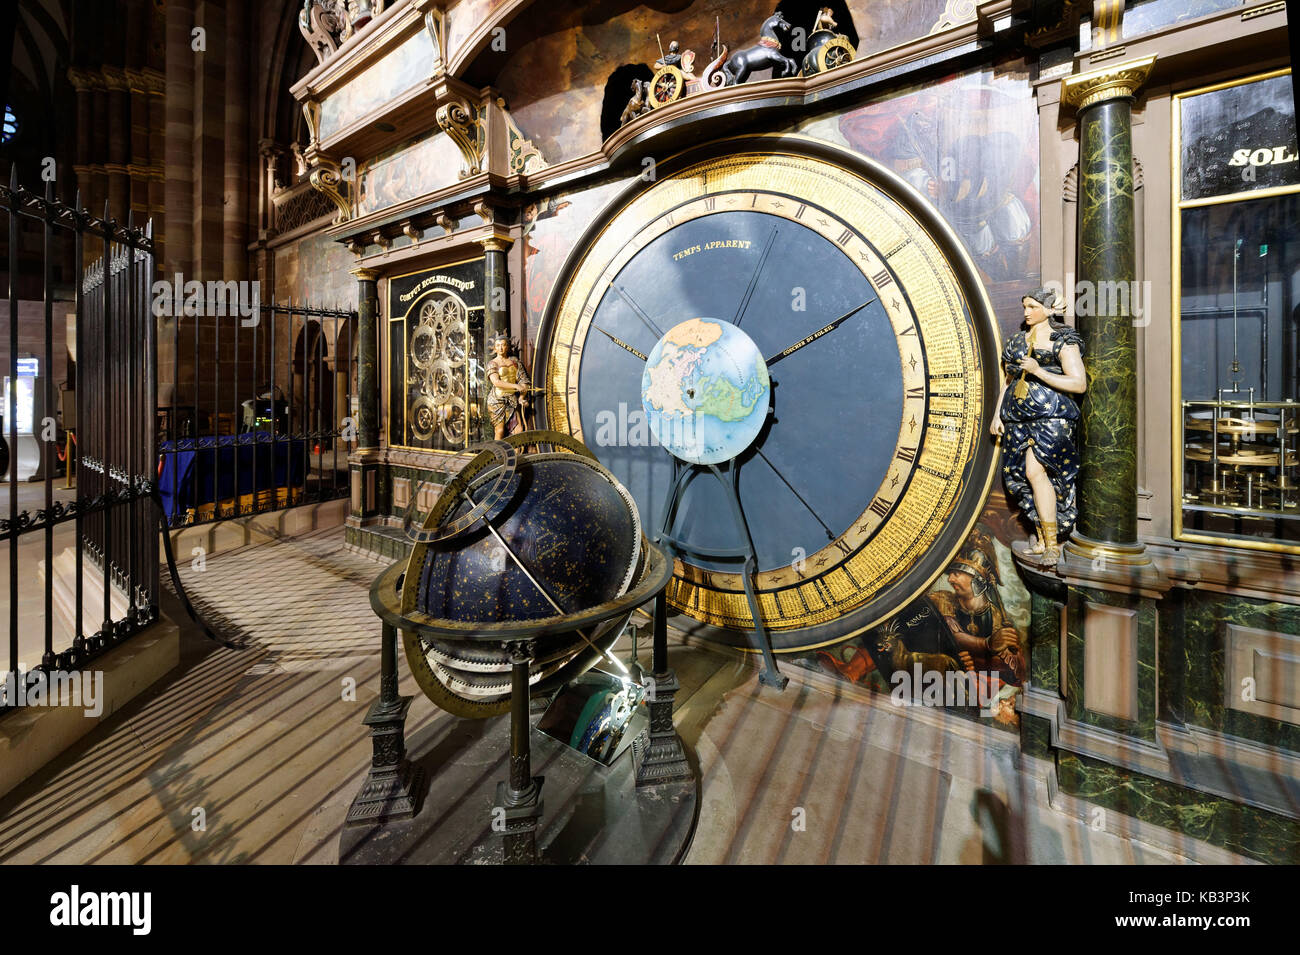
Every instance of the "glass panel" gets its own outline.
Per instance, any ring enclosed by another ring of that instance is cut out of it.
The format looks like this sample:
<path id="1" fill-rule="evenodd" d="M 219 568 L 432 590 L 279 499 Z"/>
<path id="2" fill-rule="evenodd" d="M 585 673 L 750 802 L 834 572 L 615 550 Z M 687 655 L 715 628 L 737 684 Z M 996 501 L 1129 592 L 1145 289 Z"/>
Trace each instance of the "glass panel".
<path id="1" fill-rule="evenodd" d="M 1300 543 L 1300 469 L 1296 458 L 1300 447 L 1300 406 L 1298 332 L 1300 328 L 1300 194 L 1292 194 L 1190 208 L 1181 211 L 1181 291 L 1180 308 L 1184 529 L 1192 532 Z"/>
<path id="2" fill-rule="evenodd" d="M 1181 98 L 1181 152 L 1182 200 L 1228 195 L 1300 183 L 1300 157 L 1297 152 L 1294 98 L 1290 74 L 1278 76 Z"/>
<path id="3" fill-rule="evenodd" d="M 400 317 L 391 323 L 391 373 L 389 389 L 390 443 L 418 449 L 458 452 L 479 440 L 482 433 L 478 411 L 482 377 L 479 358 L 483 352 L 483 258 L 391 279 L 389 285 L 390 314 Z"/>

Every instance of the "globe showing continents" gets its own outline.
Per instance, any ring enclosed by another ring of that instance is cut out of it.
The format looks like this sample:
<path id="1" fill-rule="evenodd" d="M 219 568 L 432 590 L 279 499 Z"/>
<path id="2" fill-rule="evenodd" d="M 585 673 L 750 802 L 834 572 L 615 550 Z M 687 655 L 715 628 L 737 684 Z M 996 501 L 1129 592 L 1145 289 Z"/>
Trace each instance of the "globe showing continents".
<path id="1" fill-rule="evenodd" d="M 751 444 L 762 429 L 769 405 L 770 385 L 766 363 L 752 340 L 736 326 L 714 318 L 692 318 L 671 328 L 655 346 L 646 360 L 642 383 L 642 402 L 652 434 L 672 455 L 688 463 L 709 465 L 735 458 Z"/>

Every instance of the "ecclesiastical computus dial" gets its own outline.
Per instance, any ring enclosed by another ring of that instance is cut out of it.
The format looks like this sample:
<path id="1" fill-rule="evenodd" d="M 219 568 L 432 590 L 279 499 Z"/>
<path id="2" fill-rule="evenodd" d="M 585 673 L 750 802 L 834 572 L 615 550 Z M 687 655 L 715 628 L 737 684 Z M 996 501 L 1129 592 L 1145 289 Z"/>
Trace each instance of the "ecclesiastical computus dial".
<path id="1" fill-rule="evenodd" d="M 757 435 L 737 459 L 739 496 L 757 554 L 756 586 L 765 625 L 777 652 L 803 650 L 849 639 L 898 611 L 941 574 L 977 518 L 989 488 L 998 453 L 986 430 L 997 394 L 999 342 L 991 307 L 961 243 L 927 201 L 889 171 L 858 154 L 795 136 L 726 140 L 661 165 L 656 182 L 638 182 L 594 224 L 566 262 L 538 341 L 546 426 L 581 438 L 633 494 L 648 531 L 654 532 L 673 478 L 673 459 L 654 439 L 641 407 L 648 356 L 671 329 L 694 318 L 731 323 L 756 345 L 770 377 L 769 410 Z M 667 596 L 672 607 L 700 623 L 686 628 L 740 646 L 748 646 L 752 622 L 737 561 L 680 557 Z M 704 552 L 739 544 L 723 490 L 714 480 L 692 482 L 678 508 L 675 533 Z M 709 398 L 727 416 L 727 395 L 718 392 Z M 737 415 L 750 407 L 737 395 Z"/>

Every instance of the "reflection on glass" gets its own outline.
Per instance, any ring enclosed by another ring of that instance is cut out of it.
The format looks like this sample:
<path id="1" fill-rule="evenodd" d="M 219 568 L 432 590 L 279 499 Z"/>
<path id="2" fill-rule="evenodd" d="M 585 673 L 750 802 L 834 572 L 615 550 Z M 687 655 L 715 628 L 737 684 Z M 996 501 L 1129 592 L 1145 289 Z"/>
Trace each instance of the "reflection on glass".
<path id="1" fill-rule="evenodd" d="M 1286 74 L 1188 96 L 1180 100 L 1180 138 L 1181 200 L 1188 201 L 1300 184 L 1300 158 L 1297 153 L 1294 101 L 1290 74 Z"/>
<path id="2" fill-rule="evenodd" d="M 1300 461 L 1300 408 L 1298 332 L 1300 325 L 1300 194 L 1292 194 L 1187 208 L 1181 211 L 1181 271 L 1180 310 L 1184 528 L 1194 532 L 1295 543 L 1300 540 Z"/>

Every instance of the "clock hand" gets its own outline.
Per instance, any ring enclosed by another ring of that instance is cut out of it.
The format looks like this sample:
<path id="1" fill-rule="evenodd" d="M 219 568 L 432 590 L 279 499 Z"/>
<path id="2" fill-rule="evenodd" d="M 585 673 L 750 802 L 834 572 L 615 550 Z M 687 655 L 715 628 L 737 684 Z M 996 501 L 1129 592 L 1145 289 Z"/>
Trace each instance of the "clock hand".
<path id="1" fill-rule="evenodd" d="M 766 456 L 761 449 L 754 448 L 759 456 L 794 495 L 824 529 L 829 540 L 835 540 L 835 535 L 806 500 Z"/>
<path id="2" fill-rule="evenodd" d="M 778 228 L 774 226 L 752 275 L 748 286 L 738 308 L 733 324 L 738 327 L 743 319 L 765 262 L 773 247 L 778 233 Z"/>
<path id="3" fill-rule="evenodd" d="M 602 333 L 614 343 L 643 361 L 647 361 L 647 356 L 643 354 L 628 344 L 610 333 L 598 325 L 593 322 L 591 327 Z"/>
<path id="4" fill-rule="evenodd" d="M 794 353 L 826 334 L 832 331 L 849 318 L 878 299 L 874 298 L 856 307 L 810 335 L 795 343 L 781 352 L 765 360 L 769 368 L 774 364 Z"/>
<path id="5" fill-rule="evenodd" d="M 617 284 L 611 283 L 611 286 L 637 315 L 642 321 L 652 332 L 658 340 L 663 338 L 663 332 L 658 328 L 644 311 L 636 304 L 625 290 Z"/>

